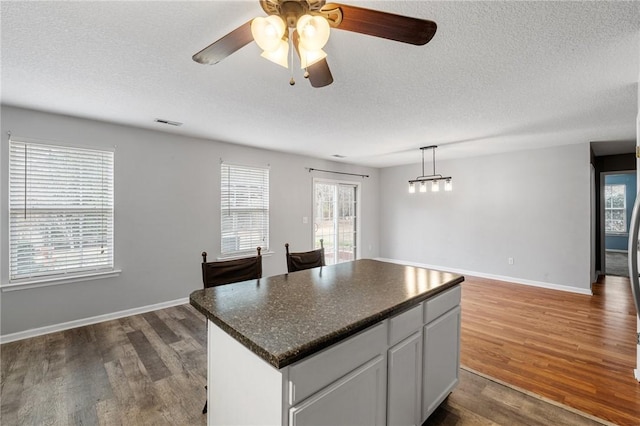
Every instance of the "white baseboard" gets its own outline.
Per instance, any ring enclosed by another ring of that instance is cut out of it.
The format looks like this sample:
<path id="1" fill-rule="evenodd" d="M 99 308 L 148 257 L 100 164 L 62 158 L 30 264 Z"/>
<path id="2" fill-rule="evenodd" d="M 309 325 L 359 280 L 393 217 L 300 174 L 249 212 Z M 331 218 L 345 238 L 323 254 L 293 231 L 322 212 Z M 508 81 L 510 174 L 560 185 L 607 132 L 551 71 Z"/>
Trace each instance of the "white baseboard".
<path id="1" fill-rule="evenodd" d="M 634 369 L 634 376 L 637 381 L 640 382 L 640 370 L 636 369 Z"/>
<path id="2" fill-rule="evenodd" d="M 557 284 L 536 281 L 512 277 L 484 273 L 475 271 L 471 271 L 435 265 L 426 264 L 415 262 L 411 262 L 394 259 L 382 258 L 375 258 L 377 260 L 406 265 L 419 267 L 472 276 L 506 282 L 550 289 L 588 295 L 593 295 L 591 289 L 583 289 L 575 287 Z"/>
<path id="3" fill-rule="evenodd" d="M 179 299 L 115 312 L 81 319 L 71 321 L 23 331 L 0 336 L 0 344 L 6 343 L 60 331 L 93 324 L 148 312 L 184 304 L 189 303 L 189 297 Z"/>

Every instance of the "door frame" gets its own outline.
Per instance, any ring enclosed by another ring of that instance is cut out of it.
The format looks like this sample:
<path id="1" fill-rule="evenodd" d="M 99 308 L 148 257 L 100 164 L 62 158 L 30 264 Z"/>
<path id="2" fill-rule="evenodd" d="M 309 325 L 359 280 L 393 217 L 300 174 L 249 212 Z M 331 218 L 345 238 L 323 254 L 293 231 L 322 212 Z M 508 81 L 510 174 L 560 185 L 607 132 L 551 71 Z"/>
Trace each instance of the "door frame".
<path id="1" fill-rule="evenodd" d="M 600 245 L 600 254 L 599 252 L 601 270 L 599 271 L 602 276 L 606 275 L 606 242 L 605 219 L 605 186 L 606 176 L 609 175 L 634 174 L 638 179 L 638 170 L 629 169 L 631 170 L 626 170 L 604 171 L 600 172 L 600 184 L 598 189 L 599 191 L 600 206 L 599 213 L 601 219 L 600 222 L 600 227 L 599 231 L 601 244 Z M 634 201 L 637 194 L 634 194 Z"/>
<path id="2" fill-rule="evenodd" d="M 312 181 L 312 215 L 311 213 L 312 224 L 311 229 L 312 247 L 315 247 L 315 210 L 316 204 L 315 189 L 316 183 L 322 183 L 351 185 L 356 187 L 356 224 L 355 228 L 356 236 L 355 242 L 356 252 L 355 260 L 362 258 L 361 255 L 361 221 L 362 223 L 361 214 L 362 195 L 361 186 L 361 182 L 337 179 L 319 178 L 314 177 Z"/>

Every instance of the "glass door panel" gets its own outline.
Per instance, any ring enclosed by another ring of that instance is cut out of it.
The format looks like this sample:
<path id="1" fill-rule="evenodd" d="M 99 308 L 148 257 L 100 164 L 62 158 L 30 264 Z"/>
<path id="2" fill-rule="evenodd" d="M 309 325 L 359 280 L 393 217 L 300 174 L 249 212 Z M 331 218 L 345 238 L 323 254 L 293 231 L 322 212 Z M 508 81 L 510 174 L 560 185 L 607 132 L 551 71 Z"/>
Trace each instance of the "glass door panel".
<path id="1" fill-rule="evenodd" d="M 329 265 L 356 259 L 357 213 L 357 185 L 327 181 L 314 181 L 314 248 L 320 248 L 320 239 L 322 239 L 325 250 L 325 263 Z"/>

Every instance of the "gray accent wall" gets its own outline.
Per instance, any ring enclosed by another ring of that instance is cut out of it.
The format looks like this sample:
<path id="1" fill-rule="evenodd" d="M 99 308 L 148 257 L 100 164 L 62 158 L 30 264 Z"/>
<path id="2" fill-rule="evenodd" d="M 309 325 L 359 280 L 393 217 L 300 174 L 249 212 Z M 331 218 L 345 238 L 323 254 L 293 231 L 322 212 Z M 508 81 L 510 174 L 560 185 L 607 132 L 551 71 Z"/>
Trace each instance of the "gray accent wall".
<path id="1" fill-rule="evenodd" d="M 379 170 L 207 140 L 6 106 L 2 106 L 0 165 L 1 180 L 0 203 L 0 278 L 4 284 L 8 282 L 8 153 L 7 130 L 16 136 L 60 142 L 78 146 L 115 149 L 115 265 L 123 272 L 116 277 L 0 293 L 1 323 L 0 333 L 4 335 L 185 298 L 193 291 L 202 287 L 200 264 L 202 251 L 208 251 L 211 260 L 220 253 L 220 160 L 249 165 L 270 165 L 270 232 L 272 255 L 263 257 L 263 272 L 265 276 L 287 272 L 283 245 L 288 241 L 296 251 L 312 249 L 312 177 L 337 178 L 341 176 L 315 172 L 310 174 L 305 167 L 369 174 L 370 178 L 348 178 L 361 181 L 361 249 L 359 258 L 379 257 Z M 303 217 L 309 217 L 308 223 L 303 224 Z"/>
<path id="2" fill-rule="evenodd" d="M 380 254 L 382 258 L 394 259 L 524 283 L 589 293 L 591 288 L 590 271 L 590 148 L 587 142 L 580 144 L 437 162 L 437 172 L 453 178 L 453 192 L 408 194 L 408 180 L 422 173 L 420 164 L 382 169 L 380 175 Z M 513 264 L 507 262 L 511 256 Z"/>

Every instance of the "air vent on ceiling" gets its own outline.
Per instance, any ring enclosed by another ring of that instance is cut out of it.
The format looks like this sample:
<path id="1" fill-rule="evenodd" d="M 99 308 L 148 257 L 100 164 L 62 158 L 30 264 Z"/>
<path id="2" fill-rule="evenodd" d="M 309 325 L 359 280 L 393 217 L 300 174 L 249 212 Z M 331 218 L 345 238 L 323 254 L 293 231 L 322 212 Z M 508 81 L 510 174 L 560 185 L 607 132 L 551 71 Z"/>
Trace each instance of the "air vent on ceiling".
<path id="1" fill-rule="evenodd" d="M 178 127 L 183 125 L 183 123 L 174 121 L 156 118 L 154 121 L 158 123 L 165 124 Z"/>

